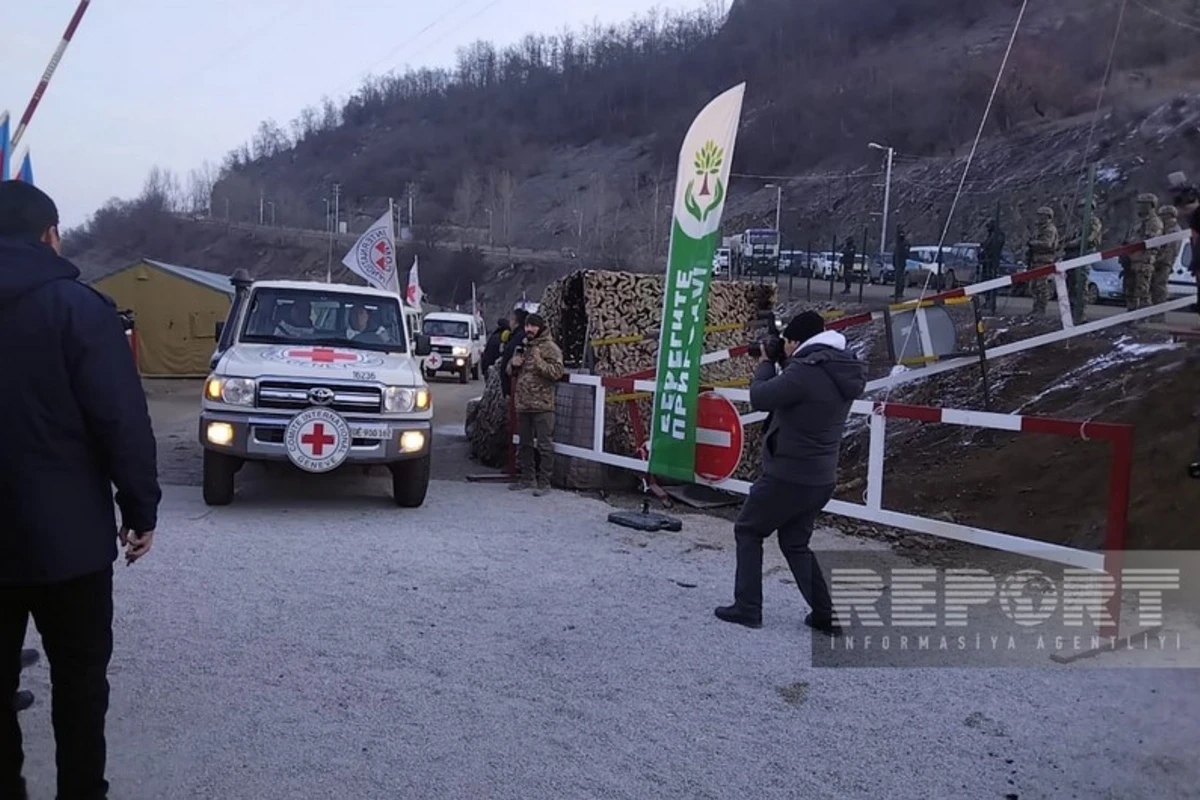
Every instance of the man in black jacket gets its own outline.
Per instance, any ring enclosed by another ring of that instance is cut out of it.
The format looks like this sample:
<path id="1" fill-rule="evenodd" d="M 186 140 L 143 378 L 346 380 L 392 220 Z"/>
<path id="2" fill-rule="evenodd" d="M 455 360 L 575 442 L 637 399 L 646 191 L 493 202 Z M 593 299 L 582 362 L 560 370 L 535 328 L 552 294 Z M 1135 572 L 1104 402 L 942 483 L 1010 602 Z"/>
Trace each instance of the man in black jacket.
<path id="1" fill-rule="evenodd" d="M 481 358 L 481 374 L 486 383 L 489 368 L 500 360 L 502 350 L 505 344 L 504 337 L 505 332 L 509 331 L 509 323 L 507 319 L 502 318 L 497 321 L 496 327 L 489 337 Z"/>
<path id="2" fill-rule="evenodd" d="M 516 308 L 513 313 L 510 337 L 504 348 L 500 363 L 501 384 L 503 393 L 507 398 L 511 393 L 511 377 L 508 373 L 508 364 L 519 347 L 523 344 L 525 337 L 525 324 L 529 313 L 523 308 Z"/>
<path id="3" fill-rule="evenodd" d="M 840 447 L 851 405 L 865 391 L 866 365 L 846 350 L 846 338 L 836 331 L 825 331 L 823 317 L 812 311 L 798 315 L 786 327 L 783 336 L 788 361 L 780 372 L 770 360 L 765 349 L 752 381 L 749 401 L 755 410 L 769 412 L 764 438 L 761 476 L 752 486 L 735 525 L 737 560 L 734 604 L 714 610 L 720 619 L 754 628 L 762 626 L 762 565 L 764 540 L 778 530 L 778 542 L 800 590 L 811 609 L 804 624 L 833 636 L 841 632 L 833 613 L 829 590 L 809 544 L 817 514 L 833 496 Z"/>
<path id="4" fill-rule="evenodd" d="M 109 691 L 106 673 L 113 647 L 112 569 L 120 539 L 128 565 L 150 551 L 161 493 L 157 481 L 155 442 L 144 393 L 117 310 L 110 300 L 78 281 L 79 271 L 61 255 L 57 210 L 52 200 L 30 184 L 10 180 L 0 183 L 0 338 L 5 352 L 6 388 L 0 395 L 0 420 L 4 421 L 4 447 L 0 449 L 0 507 L 6 523 L 0 529 L 0 697 L 11 698 L 18 689 L 21 647 L 32 615 L 50 665 L 59 798 L 102 798 L 107 796 L 105 724 Z M 21 736 L 15 709 L 0 703 L 0 798 L 25 798 Z M 119 530 L 114 516 L 113 485 L 122 519 Z"/>

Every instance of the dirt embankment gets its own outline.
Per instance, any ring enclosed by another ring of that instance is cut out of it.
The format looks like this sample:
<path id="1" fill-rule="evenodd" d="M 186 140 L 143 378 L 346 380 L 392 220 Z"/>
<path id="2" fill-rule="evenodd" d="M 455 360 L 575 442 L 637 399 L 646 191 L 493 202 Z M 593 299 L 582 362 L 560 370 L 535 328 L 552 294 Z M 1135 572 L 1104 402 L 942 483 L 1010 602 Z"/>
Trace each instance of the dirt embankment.
<path id="1" fill-rule="evenodd" d="M 990 362 L 989 386 L 993 411 L 1073 420 L 1125 423 L 1134 426 L 1133 475 L 1127 546 L 1132 549 L 1190 549 L 1197 545 L 1196 519 L 1200 518 L 1200 486 L 1187 476 L 1186 466 L 1198 456 L 1200 392 L 1200 345 L 1173 344 L 1166 333 L 1121 327 Z M 885 507 L 1077 547 L 1099 549 L 1104 545 L 1112 448 L 1107 443 L 1047 435 L 983 430 L 889 419 L 884 497 Z M 891 391 L 890 401 L 983 410 L 980 370 L 966 368 Z M 844 453 L 841 499 L 863 502 L 868 437 L 860 421 Z M 1025 338 L 1052 328 L 1049 322 L 999 318 L 990 322 L 989 346 Z M 861 339 L 860 343 L 870 354 L 875 378 L 887 368 L 884 343 Z"/>

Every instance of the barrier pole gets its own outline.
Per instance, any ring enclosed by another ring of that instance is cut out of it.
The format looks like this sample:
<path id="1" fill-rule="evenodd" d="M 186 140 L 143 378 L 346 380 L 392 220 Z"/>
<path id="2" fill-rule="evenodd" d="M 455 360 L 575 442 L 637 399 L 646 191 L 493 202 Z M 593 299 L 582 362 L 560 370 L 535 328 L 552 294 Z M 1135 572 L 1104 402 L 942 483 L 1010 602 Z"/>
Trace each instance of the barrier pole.
<path id="1" fill-rule="evenodd" d="M 508 453 L 506 473 L 510 478 L 517 478 L 516 461 L 516 452 L 518 439 L 517 420 L 517 416 L 515 404 L 515 382 L 514 380 L 513 391 L 509 393 L 508 438 Z"/>
<path id="2" fill-rule="evenodd" d="M 1109 631 L 1102 630 L 1102 636 L 1116 636 L 1119 629 L 1121 603 L 1123 555 L 1126 543 L 1132 474 L 1133 444 L 1133 433 L 1131 428 L 1115 429 L 1111 439 L 1111 462 L 1104 569 L 1113 579 L 1114 592 L 1108 603 L 1114 627 Z"/>

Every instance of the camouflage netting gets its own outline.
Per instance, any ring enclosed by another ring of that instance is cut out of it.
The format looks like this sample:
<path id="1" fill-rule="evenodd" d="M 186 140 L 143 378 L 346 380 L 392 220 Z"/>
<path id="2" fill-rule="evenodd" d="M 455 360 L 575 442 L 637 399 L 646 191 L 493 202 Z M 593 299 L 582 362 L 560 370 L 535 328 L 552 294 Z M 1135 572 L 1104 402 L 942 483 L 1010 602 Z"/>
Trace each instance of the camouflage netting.
<path id="1" fill-rule="evenodd" d="M 601 271 L 577 271 L 548 286 L 542 297 L 540 312 L 563 351 L 567 367 L 588 366 L 595 375 L 618 376 L 655 369 L 662 308 L 663 276 Z M 757 336 L 759 314 L 775 309 L 776 286 L 716 281 L 710 293 L 704 353 L 742 345 Z M 488 466 L 503 466 L 506 455 L 507 407 L 500 393 L 498 375 L 492 375 L 468 430 L 474 456 Z M 631 409 L 636 407 L 643 436 L 648 433 L 652 419 L 651 396 L 610 393 L 606 414 L 605 449 L 614 454 L 633 455 L 639 446 Z M 745 356 L 704 366 L 701 378 L 705 385 L 745 386 L 755 365 Z M 742 463 L 734 477 L 752 480 L 760 463 L 761 425 L 747 425 Z M 644 337 L 646 341 L 627 341 L 633 337 Z"/>

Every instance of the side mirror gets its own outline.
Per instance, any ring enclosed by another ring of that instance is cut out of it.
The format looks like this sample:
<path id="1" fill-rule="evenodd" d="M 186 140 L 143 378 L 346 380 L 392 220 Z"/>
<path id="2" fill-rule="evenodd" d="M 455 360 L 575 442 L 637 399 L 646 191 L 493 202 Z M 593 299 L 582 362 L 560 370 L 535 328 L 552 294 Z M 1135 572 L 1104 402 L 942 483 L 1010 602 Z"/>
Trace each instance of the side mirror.
<path id="1" fill-rule="evenodd" d="M 219 342 L 221 338 L 225 324 L 225 321 L 217 321 L 215 324 L 215 339 Z"/>
<path id="2" fill-rule="evenodd" d="M 430 337 L 427 335 L 418 333 L 415 338 L 414 354 L 419 357 L 428 356 L 432 351 Z"/>

